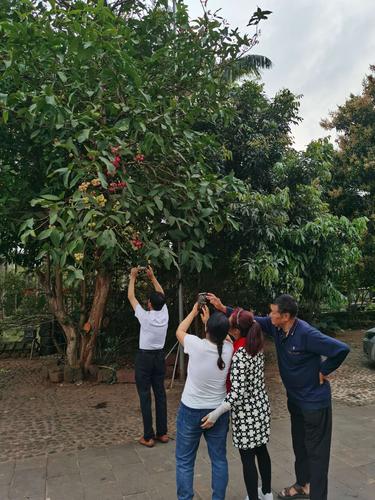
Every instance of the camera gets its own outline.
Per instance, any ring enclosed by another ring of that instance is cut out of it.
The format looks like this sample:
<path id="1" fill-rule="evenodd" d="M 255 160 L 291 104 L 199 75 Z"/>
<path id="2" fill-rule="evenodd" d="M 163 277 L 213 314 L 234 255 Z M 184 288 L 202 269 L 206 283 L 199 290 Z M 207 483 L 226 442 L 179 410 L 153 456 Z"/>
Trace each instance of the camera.
<path id="1" fill-rule="evenodd" d="M 198 294 L 197 302 L 199 306 L 199 312 L 201 312 L 204 305 L 207 305 L 208 301 L 207 300 L 207 294 L 206 292 L 202 292 Z"/>

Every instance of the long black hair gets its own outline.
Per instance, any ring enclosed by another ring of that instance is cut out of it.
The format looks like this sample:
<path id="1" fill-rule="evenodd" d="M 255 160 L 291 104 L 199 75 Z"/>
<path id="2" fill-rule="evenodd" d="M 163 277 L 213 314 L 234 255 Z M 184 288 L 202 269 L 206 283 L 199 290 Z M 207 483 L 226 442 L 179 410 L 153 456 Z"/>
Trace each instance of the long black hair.
<path id="1" fill-rule="evenodd" d="M 229 329 L 229 320 L 223 313 L 216 311 L 210 317 L 207 323 L 207 333 L 208 331 L 210 341 L 216 344 L 217 346 L 219 357 L 217 363 L 217 365 L 221 371 L 225 368 L 225 363 L 222 358 L 223 344 L 228 333 Z"/>

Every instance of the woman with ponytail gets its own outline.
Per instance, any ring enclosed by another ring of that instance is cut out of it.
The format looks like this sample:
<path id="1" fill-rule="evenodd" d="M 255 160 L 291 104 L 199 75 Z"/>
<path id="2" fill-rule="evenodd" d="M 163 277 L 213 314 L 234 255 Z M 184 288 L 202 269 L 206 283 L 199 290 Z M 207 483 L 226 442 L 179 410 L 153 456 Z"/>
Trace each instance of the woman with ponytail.
<path id="1" fill-rule="evenodd" d="M 230 390 L 221 405 L 202 419 L 202 429 L 210 429 L 215 427 L 215 423 L 231 409 L 233 443 L 239 450 L 243 467 L 243 472 L 248 496 L 247 500 L 272 500 L 273 496 L 271 492 L 271 463 L 266 444 L 269 440 L 270 430 L 270 407 L 264 381 L 264 357 L 263 348 L 264 342 L 261 327 L 254 319 L 253 313 L 237 307 L 230 316 L 230 334 L 235 338 L 234 351 L 230 372 Z M 256 465 L 256 459 L 262 483 L 262 487 L 258 489 L 258 473 Z"/>
<path id="2" fill-rule="evenodd" d="M 176 470 L 177 496 L 179 500 L 191 500 L 194 495 L 193 484 L 195 459 L 201 436 L 205 437 L 211 462 L 212 476 L 212 500 L 224 500 L 228 481 L 228 467 L 226 455 L 226 443 L 229 421 L 228 412 L 218 418 L 214 427 L 206 430 L 201 428 L 201 419 L 218 406 L 224 399 L 226 392 L 226 378 L 230 365 L 233 349 L 232 343 L 227 338 L 229 327 L 229 320 L 223 313 L 215 312 L 210 318 L 208 308 L 203 306 L 201 317 L 206 329 L 206 338 L 202 339 L 187 332 L 192 322 L 199 312 L 199 305 L 196 303 L 189 315 L 182 321 L 177 330 L 176 335 L 179 341 L 184 348 L 184 352 L 189 355 L 187 378 L 183 392 L 177 418 L 176 449 Z"/>

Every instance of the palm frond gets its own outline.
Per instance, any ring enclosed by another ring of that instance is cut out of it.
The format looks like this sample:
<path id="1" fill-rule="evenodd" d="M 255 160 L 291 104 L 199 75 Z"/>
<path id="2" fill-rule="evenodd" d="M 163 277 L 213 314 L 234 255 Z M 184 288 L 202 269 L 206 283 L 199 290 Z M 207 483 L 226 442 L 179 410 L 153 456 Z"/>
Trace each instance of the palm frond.
<path id="1" fill-rule="evenodd" d="M 268 58 L 261 55 L 257 55 L 251 54 L 242 57 L 228 64 L 224 74 L 225 79 L 232 81 L 235 81 L 246 75 L 254 75 L 258 77 L 260 76 L 260 70 L 265 69 L 270 69 L 272 66 L 272 61 Z"/>

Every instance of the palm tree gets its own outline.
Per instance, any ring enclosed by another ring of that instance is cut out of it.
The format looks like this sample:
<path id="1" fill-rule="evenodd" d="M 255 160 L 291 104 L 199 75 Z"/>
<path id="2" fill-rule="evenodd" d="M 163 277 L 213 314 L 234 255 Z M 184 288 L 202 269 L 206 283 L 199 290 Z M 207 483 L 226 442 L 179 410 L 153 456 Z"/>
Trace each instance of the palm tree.
<path id="1" fill-rule="evenodd" d="M 244 76 L 253 75 L 259 77 L 262 69 L 270 69 L 272 66 L 272 61 L 265 56 L 252 54 L 250 54 L 228 63 L 226 68 L 224 74 L 225 79 L 233 82 L 238 80 Z"/>

